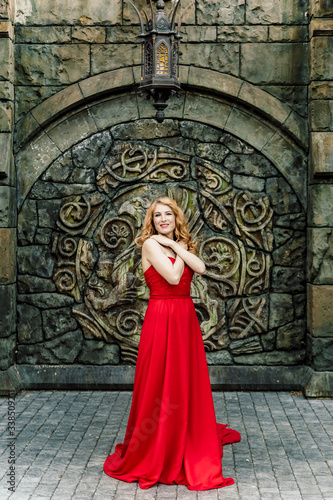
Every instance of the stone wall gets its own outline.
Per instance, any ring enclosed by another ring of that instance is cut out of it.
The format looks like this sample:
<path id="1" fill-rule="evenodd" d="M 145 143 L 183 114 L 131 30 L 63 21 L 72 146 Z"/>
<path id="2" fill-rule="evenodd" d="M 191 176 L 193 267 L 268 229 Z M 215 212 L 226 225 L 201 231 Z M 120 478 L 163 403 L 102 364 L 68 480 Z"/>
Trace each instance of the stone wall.
<path id="1" fill-rule="evenodd" d="M 1 309 L 0 318 L 0 370 L 6 370 L 13 366 L 15 359 L 14 353 L 16 342 L 16 222 L 16 178 L 12 151 L 14 110 L 14 55 L 13 44 L 14 32 L 12 23 L 14 15 L 12 2 L 8 0 L 1 3 L 0 8 L 0 256 L 0 304 Z"/>
<path id="2" fill-rule="evenodd" d="M 308 61 L 308 0 L 249 0 L 229 0 L 225 3 L 218 0 L 196 0 L 185 14 L 180 62 L 185 65 L 207 68 L 238 77 L 259 87 L 287 103 L 302 116 L 307 115 L 307 92 L 309 76 Z M 137 36 L 138 30 L 136 13 L 125 1 L 113 0 L 106 2 L 99 0 L 72 1 L 59 0 L 54 4 L 44 0 L 16 0 L 15 55 L 16 64 L 15 83 L 15 116 L 17 120 L 39 103 L 68 85 L 109 70 L 140 64 L 140 47 Z M 146 8 L 147 0 L 137 0 L 136 5 Z M 192 0 L 182 0 L 182 4 L 185 8 Z"/>
<path id="3" fill-rule="evenodd" d="M 310 378 L 309 371 L 302 371 L 308 395 L 333 394 L 328 372 L 332 369 L 332 191 L 332 88 L 332 8 L 327 0 L 269 0 L 196 0 L 185 13 L 181 49 L 181 81 L 184 91 L 180 99 L 171 99 L 166 122 L 160 126 L 151 121 L 154 109 L 132 90 L 139 77 L 140 49 L 136 14 L 125 1 L 79 0 L 50 2 L 43 0 L 5 0 L 0 8 L 0 54 L 4 60 L 0 70 L 0 151 L 6 152 L 0 170 L 0 246 L 4 257 L 0 264 L 0 293 L 8 313 L 0 319 L 0 342 L 4 349 L 3 374 L 16 362 L 19 372 L 30 378 L 28 367 L 67 365 L 74 373 L 77 367 L 115 365 L 120 382 L 127 364 L 135 363 L 138 335 L 148 296 L 143 284 L 137 253 L 126 238 L 119 255 L 113 248 L 117 234 L 110 231 L 107 213 L 115 219 L 114 229 L 132 236 L 139 230 L 140 210 L 133 215 L 125 203 L 135 197 L 145 207 L 148 197 L 166 190 L 181 200 L 202 240 L 201 255 L 206 261 L 208 271 L 203 280 L 195 279 L 192 290 L 211 369 L 224 365 L 224 371 L 255 365 L 252 372 L 244 370 L 243 384 L 250 375 L 255 381 L 258 365 L 266 366 L 268 388 L 280 383 L 288 366 L 309 364 L 318 376 Z M 131 150 L 138 158 L 165 155 L 166 167 L 148 174 L 143 170 L 140 179 L 122 179 L 117 169 L 123 152 L 128 161 Z M 204 240 L 219 248 L 221 270 L 213 269 Z M 18 203 L 18 281 L 16 286 L 16 186 Z M 260 213 L 265 213 L 263 227 L 252 232 L 249 227 Z M 125 323 L 121 313 L 137 310 L 138 316 Z M 15 141 L 17 187 L 11 151 L 12 137 Z M 310 162 L 307 176 L 308 122 L 310 126 Z M 15 324 L 15 303 L 18 290 L 18 328 Z M 237 206 L 247 200 L 251 215 Z M 170 172 L 183 171 L 184 178 L 172 178 Z M 88 209 L 90 226 L 81 223 Z M 308 320 L 305 326 L 306 278 Z M 147 0 L 136 0 L 135 4 L 146 8 Z M 121 256 L 130 256 L 126 270 Z M 210 298 L 210 305 L 203 300 L 205 289 Z M 280 372 L 272 372 L 270 366 L 283 367 Z M 181 0 L 185 8 L 192 0 Z M 17 129 L 12 135 L 14 115 Z M 107 296 L 100 299 L 101 288 Z M 307 265 L 304 258 L 308 243 Z"/>
<path id="4" fill-rule="evenodd" d="M 333 369 L 333 220 L 333 122 L 332 118 L 333 102 L 333 10 L 331 2 L 320 1 L 311 3 L 310 44 L 310 52 L 311 80 L 309 94 L 309 112 L 311 151 L 310 157 L 309 184 L 308 241 L 309 246 L 308 257 L 308 325 L 309 331 L 308 344 L 309 358 L 314 369 L 318 371 L 325 371 Z"/>
<path id="5" fill-rule="evenodd" d="M 199 254 L 207 266 L 205 276 L 194 276 L 191 292 L 200 322 L 209 365 L 293 365 L 303 363 L 305 356 L 305 227 L 306 223 L 304 210 L 294 191 L 274 165 L 254 147 L 226 132 L 188 120 L 165 120 L 162 126 L 148 119 L 114 126 L 74 145 L 51 164 L 34 184 L 19 213 L 18 286 L 18 364 L 135 364 L 142 323 L 149 295 L 141 267 L 141 252 L 132 241 L 140 232 L 145 212 L 152 198 L 165 194 L 175 198 L 182 207 L 192 231 L 199 241 Z"/>

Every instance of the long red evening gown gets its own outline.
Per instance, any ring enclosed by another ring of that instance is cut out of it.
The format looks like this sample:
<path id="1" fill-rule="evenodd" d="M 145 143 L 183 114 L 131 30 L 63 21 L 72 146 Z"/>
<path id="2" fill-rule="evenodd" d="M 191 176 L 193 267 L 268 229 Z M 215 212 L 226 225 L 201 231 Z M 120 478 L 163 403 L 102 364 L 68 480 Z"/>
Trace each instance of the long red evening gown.
<path id="1" fill-rule="evenodd" d="M 132 403 L 124 441 L 116 445 L 116 451 L 107 457 L 104 466 L 105 474 L 129 482 L 139 481 L 139 486 L 145 490 L 157 483 L 186 485 L 189 490 L 205 490 L 234 484 L 233 478 L 223 478 L 221 460 L 223 452 L 222 444 L 238 442 L 241 438 L 238 432 L 216 422 L 214 406 L 201 330 L 190 293 L 193 270 L 186 265 L 179 285 L 170 285 L 151 265 L 144 274 L 146 282 L 150 290 L 150 298 L 142 328 L 135 374 Z"/>

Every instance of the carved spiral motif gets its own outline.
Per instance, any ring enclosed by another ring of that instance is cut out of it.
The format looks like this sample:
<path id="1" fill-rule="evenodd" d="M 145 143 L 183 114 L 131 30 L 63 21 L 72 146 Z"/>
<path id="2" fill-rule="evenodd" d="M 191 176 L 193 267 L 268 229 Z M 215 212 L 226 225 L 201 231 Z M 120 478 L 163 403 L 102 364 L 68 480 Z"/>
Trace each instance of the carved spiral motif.
<path id="1" fill-rule="evenodd" d="M 70 270 L 67 266 L 66 268 L 60 268 L 55 272 L 54 277 L 54 281 L 56 282 L 57 286 L 60 291 L 67 292 L 72 291 L 75 287 L 77 283 L 76 276 L 74 272 Z M 66 263 L 63 264 L 66 265 Z"/>
<path id="2" fill-rule="evenodd" d="M 71 257 L 76 253 L 77 249 L 77 243 L 74 238 L 68 237 L 69 236 L 64 236 L 59 239 L 58 244 L 58 248 L 59 254 L 63 257 L 67 258 Z"/>
<path id="3" fill-rule="evenodd" d="M 141 327 L 140 315 L 137 310 L 131 309 L 123 311 L 117 316 L 116 323 L 117 328 L 120 333 L 125 336 L 131 336 L 139 332 L 140 325 Z"/>

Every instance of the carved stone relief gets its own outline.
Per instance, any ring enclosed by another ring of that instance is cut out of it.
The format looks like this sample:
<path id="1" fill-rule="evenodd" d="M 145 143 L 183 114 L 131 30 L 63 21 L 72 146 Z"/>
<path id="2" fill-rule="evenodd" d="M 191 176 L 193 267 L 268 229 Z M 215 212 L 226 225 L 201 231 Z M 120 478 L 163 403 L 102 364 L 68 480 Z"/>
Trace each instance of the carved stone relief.
<path id="1" fill-rule="evenodd" d="M 119 347 L 119 363 L 135 364 L 139 344 L 141 328 L 149 296 L 141 265 L 141 251 L 132 241 L 140 232 L 144 216 L 152 198 L 163 194 L 174 198 L 184 211 L 191 233 L 199 240 L 199 255 L 207 266 L 203 276 L 194 275 L 191 292 L 202 331 L 205 349 L 211 353 L 227 349 L 236 363 L 238 356 L 284 348 L 279 338 L 279 327 L 284 324 L 281 313 L 279 317 L 271 309 L 271 294 L 275 291 L 274 300 L 288 300 L 293 310 L 289 318 L 291 323 L 299 318 L 294 297 L 298 294 L 297 308 L 302 301 L 304 256 L 301 251 L 303 234 L 302 223 L 304 216 L 295 195 L 289 191 L 288 207 L 294 208 L 292 215 L 286 208 L 282 210 L 278 192 L 285 181 L 271 164 L 250 146 L 227 134 L 220 134 L 220 139 L 203 145 L 198 139 L 187 136 L 200 125 L 189 123 L 186 137 L 179 137 L 177 144 L 167 137 L 163 141 L 115 140 L 103 134 L 104 156 L 93 165 L 93 152 L 90 148 L 87 190 L 74 183 L 63 188 L 64 196 L 48 202 L 50 186 L 62 165 L 69 180 L 71 159 L 65 155 L 44 174 L 44 182 L 36 183 L 26 203 L 37 203 L 40 223 L 47 227 L 54 266 L 51 277 L 58 293 L 72 299 L 71 313 L 84 333 L 85 345 L 93 340 Z M 297 267 L 300 272 L 289 295 L 284 293 L 284 287 L 293 263 L 288 263 L 288 250 L 298 255 Z M 84 147 L 77 146 L 71 158 L 83 157 L 80 167 L 84 178 Z M 42 222 L 45 211 L 52 223 Z M 252 173 L 254 163 L 259 173 L 256 177 Z M 119 126 L 113 137 L 124 133 Z M 39 228 L 29 239 L 35 242 Z M 95 173 L 95 181 L 91 182 L 91 168 Z M 88 358 L 81 353 L 77 360 Z M 24 354 L 21 362 L 28 362 Z M 217 132 L 211 129 L 213 138 Z"/>

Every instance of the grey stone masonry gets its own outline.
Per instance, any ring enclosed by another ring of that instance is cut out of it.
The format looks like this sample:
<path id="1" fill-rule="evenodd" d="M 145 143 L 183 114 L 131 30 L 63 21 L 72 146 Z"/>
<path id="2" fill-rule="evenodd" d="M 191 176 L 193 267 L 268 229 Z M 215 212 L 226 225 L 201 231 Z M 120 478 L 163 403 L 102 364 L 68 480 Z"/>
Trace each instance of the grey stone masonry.
<path id="1" fill-rule="evenodd" d="M 14 0 L 1 1 L 0 12 L 0 257 L 0 350 L 1 354 L 0 365 L 0 371 L 6 370 L 14 364 L 14 355 L 16 340 L 16 285 L 16 227 L 17 223 L 16 194 L 16 179 L 12 149 L 13 139 L 14 109 L 14 30 L 13 26 Z"/>
<path id="2" fill-rule="evenodd" d="M 222 464 L 224 477 L 233 477 L 236 484 L 220 489 L 215 489 L 202 492 L 190 491 L 184 486 L 158 484 L 148 490 L 141 490 L 136 482 L 130 483 L 111 478 L 103 472 L 103 464 L 108 454 L 114 452 L 115 445 L 123 440 L 130 411 L 132 392 L 95 392 L 61 391 L 31 392 L 23 391 L 16 397 L 15 406 L 16 417 L 15 438 L 15 492 L 8 491 L 7 479 L 8 459 L 7 399 L 0 400 L 0 440 L 2 444 L 0 458 L 0 494 L 2 500 L 167 500 L 333 500 L 333 400 L 306 400 L 297 393 L 213 392 L 217 421 L 227 424 L 241 433 L 242 442 L 225 446 Z"/>

